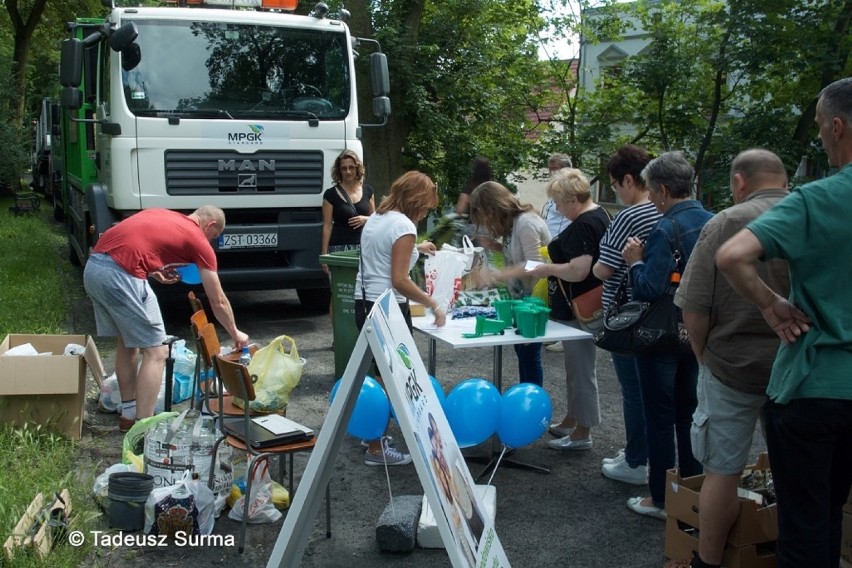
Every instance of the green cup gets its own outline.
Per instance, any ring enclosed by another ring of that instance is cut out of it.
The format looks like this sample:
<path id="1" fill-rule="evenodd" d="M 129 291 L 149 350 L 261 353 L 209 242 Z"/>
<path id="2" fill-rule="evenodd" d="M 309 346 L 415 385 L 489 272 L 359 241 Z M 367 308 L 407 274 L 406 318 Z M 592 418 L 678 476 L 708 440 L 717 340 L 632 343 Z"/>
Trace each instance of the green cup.
<path id="1" fill-rule="evenodd" d="M 535 310 L 536 314 L 536 337 L 538 337 L 546 335 L 547 323 L 549 320 L 550 308 L 540 307 Z"/>
<path id="2" fill-rule="evenodd" d="M 500 320 L 506 322 L 507 326 L 512 326 L 513 317 L 512 319 L 513 312 L 513 304 L 511 300 L 495 300 L 491 304 L 495 309 Z"/>
<path id="3" fill-rule="evenodd" d="M 527 296 L 523 298 L 523 301 L 531 305 L 543 307 L 547 307 L 546 302 L 540 298 L 532 296 Z"/>
<path id="4" fill-rule="evenodd" d="M 518 333 L 524 337 L 528 338 L 532 338 L 536 337 L 537 325 L 537 319 L 538 315 L 535 310 L 524 307 L 516 307 L 514 311 L 515 318 L 517 323 Z"/>

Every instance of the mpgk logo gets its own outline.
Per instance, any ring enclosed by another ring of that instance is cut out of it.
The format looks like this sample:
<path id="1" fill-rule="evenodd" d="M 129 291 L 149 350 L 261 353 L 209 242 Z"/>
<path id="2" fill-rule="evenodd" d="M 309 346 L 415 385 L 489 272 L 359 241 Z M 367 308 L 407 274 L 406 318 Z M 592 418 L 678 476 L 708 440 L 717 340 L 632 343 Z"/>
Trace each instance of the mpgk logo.
<path id="1" fill-rule="evenodd" d="M 248 127 L 251 132 L 232 132 L 228 133 L 228 142 L 232 144 L 262 144 L 262 136 L 264 132 L 264 127 L 259 124 L 249 124 Z"/>

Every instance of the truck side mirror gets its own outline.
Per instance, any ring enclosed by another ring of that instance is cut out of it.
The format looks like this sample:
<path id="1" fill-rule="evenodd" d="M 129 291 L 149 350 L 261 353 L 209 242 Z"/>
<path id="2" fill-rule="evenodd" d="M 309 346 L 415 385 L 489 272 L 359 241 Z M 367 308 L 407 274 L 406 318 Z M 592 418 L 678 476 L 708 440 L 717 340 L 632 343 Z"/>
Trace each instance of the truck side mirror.
<path id="1" fill-rule="evenodd" d="M 373 112 L 376 117 L 385 118 L 391 115 L 391 106 L 390 99 L 385 96 L 373 97 Z"/>
<path id="2" fill-rule="evenodd" d="M 136 68 L 141 61 L 142 56 L 140 46 L 136 43 L 131 43 L 121 51 L 121 63 L 123 71 L 130 71 Z"/>
<path id="3" fill-rule="evenodd" d="M 79 87 L 81 80 L 83 60 L 83 41 L 73 38 L 62 40 L 61 46 L 60 63 L 60 84 L 64 87 Z"/>
<path id="4" fill-rule="evenodd" d="M 385 97 L 390 94 L 389 75 L 386 54 L 379 52 L 370 54 L 370 76 L 373 94 L 374 97 Z"/>
<path id="5" fill-rule="evenodd" d="M 62 107 L 71 110 L 76 110 L 81 108 L 82 104 L 82 94 L 80 89 L 75 87 L 64 87 L 60 93 L 60 103 Z"/>
<path id="6" fill-rule="evenodd" d="M 111 34 L 108 41 L 111 49 L 117 52 L 122 52 L 130 46 L 135 41 L 138 36 L 138 28 L 134 22 L 127 22 L 120 27 Z"/>

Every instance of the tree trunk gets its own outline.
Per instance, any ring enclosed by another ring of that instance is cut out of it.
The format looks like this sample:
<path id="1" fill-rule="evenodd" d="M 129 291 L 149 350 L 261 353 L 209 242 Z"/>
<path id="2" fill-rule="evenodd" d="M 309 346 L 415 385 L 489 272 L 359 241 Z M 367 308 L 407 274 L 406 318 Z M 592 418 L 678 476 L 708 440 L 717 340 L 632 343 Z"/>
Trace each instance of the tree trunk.
<path id="1" fill-rule="evenodd" d="M 369 179 L 377 194 L 377 204 L 388 191 L 392 182 L 408 168 L 404 162 L 403 153 L 408 137 L 414 126 L 416 117 L 413 116 L 406 103 L 410 98 L 407 93 L 408 85 L 394 70 L 415 69 L 415 57 L 424 5 L 424 0 L 408 0 L 399 4 L 398 13 L 399 21 L 398 28 L 405 31 L 399 36 L 398 51 L 388 55 L 390 71 L 391 101 L 392 112 L 385 127 L 373 127 L 363 129 L 363 139 L 365 163 Z M 361 123 L 373 122 L 377 120 L 372 114 L 371 94 L 366 76 L 360 90 L 360 108 L 364 111 L 361 117 Z M 369 3 L 363 0 L 363 8 L 360 1 L 357 7 L 369 17 Z M 368 32 L 373 31 L 360 26 Z"/>
<path id="2" fill-rule="evenodd" d="M 727 63 L 726 58 L 726 48 L 730 39 L 731 32 L 730 21 L 726 23 L 727 27 L 720 42 L 715 71 L 713 100 L 710 118 L 699 148 L 694 165 L 697 180 L 696 199 L 701 200 L 702 186 L 702 171 L 706 153 L 712 140 L 717 122 L 722 101 L 722 87 L 725 83 Z"/>
<path id="3" fill-rule="evenodd" d="M 5 0 L 4 4 L 11 20 L 14 36 L 14 42 L 13 57 L 10 72 L 12 79 L 12 95 L 9 102 L 12 120 L 19 125 L 23 122 L 25 111 L 26 78 L 27 66 L 30 43 L 36 26 L 40 20 L 47 0 L 35 0 L 31 9 L 25 20 L 19 9 L 18 0 Z"/>

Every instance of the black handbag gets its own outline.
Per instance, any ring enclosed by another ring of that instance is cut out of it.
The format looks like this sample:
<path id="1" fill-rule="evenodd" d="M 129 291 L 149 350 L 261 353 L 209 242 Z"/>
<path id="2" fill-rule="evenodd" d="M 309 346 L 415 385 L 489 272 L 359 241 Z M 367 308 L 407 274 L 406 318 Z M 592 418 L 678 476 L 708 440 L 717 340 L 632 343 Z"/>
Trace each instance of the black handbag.
<path id="1" fill-rule="evenodd" d="M 675 264 L 668 289 L 661 296 L 650 302 L 637 300 L 627 301 L 627 293 L 629 270 L 623 276 L 612 302 L 608 308 L 604 317 L 603 328 L 594 335 L 593 341 L 598 347 L 615 353 L 629 355 L 648 355 L 673 352 L 689 348 L 688 337 L 682 323 L 680 310 L 674 303 L 674 296 L 682 273 L 681 260 L 681 243 L 678 225 L 672 220 L 675 229 L 676 247 L 673 253 Z"/>

